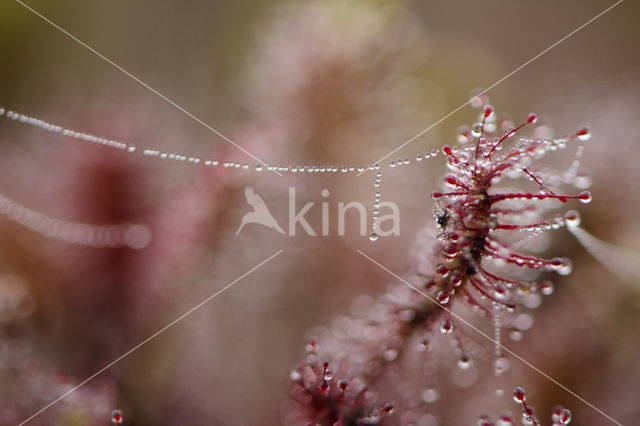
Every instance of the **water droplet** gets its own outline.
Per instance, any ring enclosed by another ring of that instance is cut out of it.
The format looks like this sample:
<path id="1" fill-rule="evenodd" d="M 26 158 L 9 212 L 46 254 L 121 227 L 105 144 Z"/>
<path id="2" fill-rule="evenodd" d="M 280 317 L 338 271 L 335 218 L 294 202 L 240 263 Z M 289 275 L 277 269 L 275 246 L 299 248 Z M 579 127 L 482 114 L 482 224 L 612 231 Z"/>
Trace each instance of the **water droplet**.
<path id="1" fill-rule="evenodd" d="M 477 425 L 480 426 L 495 426 L 493 422 L 490 419 L 488 415 L 482 415 L 479 419 Z"/>
<path id="2" fill-rule="evenodd" d="M 420 351 L 425 352 L 429 350 L 430 349 L 429 345 L 430 343 L 429 339 L 425 337 L 426 338 L 423 338 L 420 344 L 419 349 Z"/>
<path id="3" fill-rule="evenodd" d="M 426 403 L 431 403 L 436 402 L 439 396 L 438 393 L 436 389 L 432 387 L 427 387 L 424 391 L 421 396 L 423 401 Z"/>
<path id="4" fill-rule="evenodd" d="M 437 295 L 436 299 L 439 304 L 444 305 L 448 303 L 450 299 L 450 295 L 448 291 L 440 291 Z"/>
<path id="5" fill-rule="evenodd" d="M 472 366 L 472 360 L 467 354 L 463 354 L 460 359 L 459 359 L 457 364 L 459 368 L 465 370 Z"/>
<path id="6" fill-rule="evenodd" d="M 505 391 L 501 388 L 497 388 L 495 391 L 495 395 L 496 397 L 500 397 L 503 396 L 504 392 Z"/>
<path id="7" fill-rule="evenodd" d="M 372 232 L 369 236 L 370 241 L 375 242 L 378 238 L 378 234 L 374 232 Z"/>
<path id="8" fill-rule="evenodd" d="M 324 373 L 324 380 L 329 381 L 331 381 L 333 378 L 333 372 L 330 370 L 326 370 Z"/>
<path id="9" fill-rule="evenodd" d="M 583 204 L 587 204 L 591 202 L 592 200 L 592 196 L 590 192 L 588 191 L 582 191 L 578 196 L 579 201 L 583 203 Z"/>
<path id="10" fill-rule="evenodd" d="M 575 135 L 578 139 L 578 140 L 583 142 L 591 139 L 591 134 L 587 127 L 581 127 Z"/>
<path id="11" fill-rule="evenodd" d="M 465 144 L 469 143 L 472 139 L 469 128 L 466 126 L 464 126 L 460 128 L 459 127 L 457 139 L 459 143 L 464 144 Z"/>
<path id="12" fill-rule="evenodd" d="M 453 329 L 453 325 L 451 321 L 448 319 L 444 319 L 441 324 L 440 330 L 442 334 L 448 334 L 452 333 Z"/>
<path id="13" fill-rule="evenodd" d="M 489 101 L 488 97 L 484 94 L 482 90 L 476 90 L 471 100 L 470 101 L 470 105 L 475 108 L 479 108 L 487 104 Z"/>
<path id="14" fill-rule="evenodd" d="M 442 265 L 438 265 L 436 268 L 436 272 L 442 276 L 446 276 L 449 272 L 449 270 L 446 266 Z"/>
<path id="15" fill-rule="evenodd" d="M 514 401 L 518 403 L 524 403 L 526 400 L 526 396 L 525 391 L 524 389 L 520 387 L 516 387 L 514 390 L 513 395 Z"/>
<path id="16" fill-rule="evenodd" d="M 297 370 L 292 370 L 290 373 L 290 379 L 294 381 L 299 381 L 301 378 L 302 377 L 300 372 Z"/>
<path id="17" fill-rule="evenodd" d="M 122 424 L 124 419 L 123 416 L 123 412 L 120 410 L 114 410 L 112 413 L 111 422 L 114 424 L 118 425 Z"/>
<path id="18" fill-rule="evenodd" d="M 592 183 L 592 179 L 588 176 L 576 176 L 574 182 L 575 187 L 579 189 L 586 189 L 590 187 Z"/>
<path id="19" fill-rule="evenodd" d="M 554 284 L 549 281 L 545 281 L 540 284 L 540 288 L 543 295 L 550 295 L 553 293 L 554 289 Z"/>
<path id="20" fill-rule="evenodd" d="M 572 263 L 570 259 L 566 258 L 564 261 L 563 265 L 557 270 L 558 274 L 563 275 L 569 275 L 572 271 Z"/>
<path id="21" fill-rule="evenodd" d="M 494 372 L 496 375 L 500 375 L 504 372 L 509 368 L 510 364 L 509 360 L 503 357 L 499 357 L 494 360 Z"/>
<path id="22" fill-rule="evenodd" d="M 390 402 L 388 402 L 384 404 L 381 410 L 383 412 L 388 414 L 392 414 L 394 410 L 394 407 L 392 403 Z"/>
<path id="23" fill-rule="evenodd" d="M 305 351 L 308 353 L 314 353 L 318 350 L 318 346 L 316 341 L 313 339 L 309 339 L 306 344 L 305 347 Z"/>
<path id="24" fill-rule="evenodd" d="M 454 244 L 450 244 L 446 246 L 444 250 L 446 255 L 449 257 L 454 257 L 458 252 L 457 246 Z"/>
<path id="25" fill-rule="evenodd" d="M 489 105 L 485 105 L 483 110 L 484 112 L 484 118 L 487 119 L 488 119 L 493 116 L 495 111 L 493 106 Z"/>
<path id="26" fill-rule="evenodd" d="M 523 414 L 522 416 L 523 420 L 523 424 L 528 425 L 532 425 L 538 422 L 534 422 L 535 416 L 535 412 L 533 407 L 526 406 L 528 407 L 523 408 Z"/>
<path id="27" fill-rule="evenodd" d="M 396 359 L 398 355 L 398 351 L 394 349 L 387 349 L 387 350 L 383 352 L 383 358 L 387 361 L 392 361 Z"/>
<path id="28" fill-rule="evenodd" d="M 528 115 L 527 123 L 533 124 L 531 123 L 536 123 L 538 119 L 536 114 L 534 113 L 532 113 Z"/>
<path id="29" fill-rule="evenodd" d="M 571 412 L 567 409 L 559 406 L 554 409 L 552 416 L 552 420 L 554 424 L 565 425 L 569 424 L 571 420 Z"/>
<path id="30" fill-rule="evenodd" d="M 471 131 L 471 135 L 475 138 L 477 138 L 481 136 L 482 132 L 482 124 L 480 123 L 476 123 L 472 126 Z"/>
<path id="31" fill-rule="evenodd" d="M 566 212 L 564 216 L 564 220 L 567 226 L 572 227 L 576 227 L 580 225 L 581 221 L 580 214 L 575 210 L 571 210 L 567 212 Z"/>
<path id="32" fill-rule="evenodd" d="M 513 322 L 513 326 L 518 329 L 521 330 L 527 330 L 531 328 L 533 326 L 534 320 L 533 316 L 528 313 L 522 313 L 517 316 Z"/>

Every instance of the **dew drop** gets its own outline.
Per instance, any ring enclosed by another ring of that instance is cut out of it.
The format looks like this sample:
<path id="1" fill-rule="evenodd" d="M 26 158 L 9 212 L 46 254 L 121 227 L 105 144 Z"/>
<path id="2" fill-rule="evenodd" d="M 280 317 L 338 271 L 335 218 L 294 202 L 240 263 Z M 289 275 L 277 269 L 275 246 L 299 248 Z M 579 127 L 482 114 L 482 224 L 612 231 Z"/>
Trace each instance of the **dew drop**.
<path id="1" fill-rule="evenodd" d="M 482 124 L 480 123 L 476 123 L 472 126 L 471 131 L 471 135 L 475 138 L 477 138 L 481 136 L 482 134 Z"/>
<path id="2" fill-rule="evenodd" d="M 591 134 L 587 127 L 581 127 L 575 135 L 578 139 L 578 140 L 583 142 L 591 139 Z"/>
<path id="3" fill-rule="evenodd" d="M 442 276 L 446 276 L 449 272 L 449 270 L 446 266 L 442 265 L 438 265 L 436 268 L 436 272 Z"/>
<path id="4" fill-rule="evenodd" d="M 533 425 L 538 422 L 534 422 L 535 416 L 535 412 L 533 407 L 526 406 L 528 407 L 523 408 L 523 412 L 522 416 L 523 424 L 528 425 Z"/>
<path id="5" fill-rule="evenodd" d="M 388 402 L 384 404 L 381 410 L 383 412 L 387 414 L 392 414 L 394 410 L 394 407 L 392 403 L 390 402 Z"/>
<path id="6" fill-rule="evenodd" d="M 579 226 L 581 222 L 581 220 L 579 212 L 575 210 L 571 210 L 567 212 L 566 212 L 564 216 L 564 220 L 567 226 L 573 228 Z"/>
<path id="7" fill-rule="evenodd" d="M 389 362 L 394 360 L 396 359 L 398 355 L 398 351 L 394 349 L 389 349 L 383 352 L 383 358 L 387 361 Z"/>
<path id="8" fill-rule="evenodd" d="M 452 333 L 453 329 L 453 325 L 451 321 L 448 319 L 444 319 L 441 324 L 440 330 L 442 334 L 448 334 Z"/>
<path id="9" fill-rule="evenodd" d="M 520 403 L 524 403 L 526 400 L 526 396 L 525 391 L 524 389 L 520 387 L 516 387 L 513 392 L 513 397 L 515 402 Z"/>
<path id="10" fill-rule="evenodd" d="M 372 232 L 369 236 L 369 240 L 373 242 L 377 241 L 378 237 L 378 234 L 374 232 Z"/>
<path id="11" fill-rule="evenodd" d="M 592 200 L 592 196 L 590 192 L 588 191 L 582 191 L 578 196 L 579 201 L 583 203 L 583 204 L 587 204 L 591 202 Z"/>
<path id="12" fill-rule="evenodd" d="M 459 143 L 464 144 L 465 144 L 469 143 L 472 139 L 469 128 L 465 126 L 460 128 L 459 127 L 457 139 Z"/>
<path id="13" fill-rule="evenodd" d="M 491 118 L 494 114 L 494 107 L 490 105 L 485 105 L 484 108 L 484 118 L 487 119 Z"/>
<path id="14" fill-rule="evenodd" d="M 592 183 L 592 179 L 588 176 L 576 176 L 575 179 L 574 184 L 576 188 L 581 189 L 586 189 L 590 187 Z"/>
<path id="15" fill-rule="evenodd" d="M 567 258 L 568 259 L 564 259 L 564 262 L 562 266 L 557 270 L 558 274 L 563 275 L 567 275 L 571 274 L 573 266 L 572 265 L 571 260 Z"/>
<path id="16" fill-rule="evenodd" d="M 429 343 L 430 345 L 430 342 L 428 338 L 423 338 L 420 344 L 419 349 L 420 351 L 425 352 L 429 350 L 430 348 Z"/>
<path id="17" fill-rule="evenodd" d="M 331 381 L 333 378 L 333 372 L 330 370 L 326 370 L 324 373 L 324 377 L 323 375 L 324 380 L 329 381 Z"/>
<path id="18" fill-rule="evenodd" d="M 432 387 L 427 387 L 429 388 L 425 389 L 421 396 L 423 401 L 426 403 L 432 403 L 438 400 L 439 395 L 436 389 Z"/>
<path id="19" fill-rule="evenodd" d="M 477 91 L 478 94 L 473 96 L 473 97 L 470 101 L 470 105 L 474 108 L 479 108 L 487 104 L 489 101 L 488 97 L 484 94 L 484 91 Z"/>
<path id="20" fill-rule="evenodd" d="M 112 413 L 111 418 L 111 422 L 114 424 L 118 425 L 122 424 L 124 419 L 123 416 L 123 412 L 120 410 L 114 410 Z"/>
<path id="21" fill-rule="evenodd" d="M 472 366 L 472 360 L 467 354 L 463 354 L 460 359 L 459 359 L 457 364 L 460 369 L 465 370 Z"/>
<path id="22" fill-rule="evenodd" d="M 531 123 L 536 123 L 538 119 L 536 114 L 534 113 L 532 113 L 528 115 L 527 123 L 533 124 Z"/>
<path id="23" fill-rule="evenodd" d="M 500 375 L 506 371 L 507 371 L 510 365 L 509 360 L 503 357 L 499 357 L 494 360 L 493 366 L 494 368 L 494 372 L 496 375 Z"/>
<path id="24" fill-rule="evenodd" d="M 567 409 L 559 406 L 554 409 L 552 416 L 552 420 L 554 424 L 565 425 L 569 424 L 571 420 L 571 412 Z"/>
<path id="25" fill-rule="evenodd" d="M 493 422 L 490 419 L 488 415 L 482 415 L 479 419 L 477 423 L 478 426 L 495 426 Z"/>
<path id="26" fill-rule="evenodd" d="M 299 381 L 301 378 L 302 377 L 300 372 L 297 370 L 292 370 L 289 376 L 291 380 L 295 381 Z"/>
<path id="27" fill-rule="evenodd" d="M 316 352 L 318 348 L 317 342 L 313 339 L 309 339 L 306 344 L 305 347 L 305 351 L 308 353 L 312 353 L 312 354 Z"/>
<path id="28" fill-rule="evenodd" d="M 540 288 L 543 295 L 547 296 L 552 294 L 554 290 L 554 286 L 552 282 L 548 281 L 545 281 L 540 284 Z"/>
<path id="29" fill-rule="evenodd" d="M 436 299 L 439 304 L 444 305 L 448 303 L 450 299 L 450 295 L 448 291 L 443 291 L 445 290 L 438 292 Z"/>

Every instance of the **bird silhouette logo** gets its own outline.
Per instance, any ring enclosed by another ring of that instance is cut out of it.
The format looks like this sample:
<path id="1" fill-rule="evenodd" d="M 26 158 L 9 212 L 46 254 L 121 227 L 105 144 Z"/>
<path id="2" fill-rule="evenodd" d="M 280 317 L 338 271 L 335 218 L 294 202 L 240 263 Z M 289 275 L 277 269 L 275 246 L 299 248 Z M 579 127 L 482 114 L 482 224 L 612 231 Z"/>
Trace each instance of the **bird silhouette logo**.
<path id="1" fill-rule="evenodd" d="M 245 224 L 256 223 L 274 229 L 280 233 L 285 234 L 284 230 L 279 225 L 269 210 L 263 199 L 254 191 L 252 187 L 249 186 L 245 188 L 245 195 L 247 202 L 253 209 L 253 211 L 245 214 L 236 233 L 237 236 Z"/>

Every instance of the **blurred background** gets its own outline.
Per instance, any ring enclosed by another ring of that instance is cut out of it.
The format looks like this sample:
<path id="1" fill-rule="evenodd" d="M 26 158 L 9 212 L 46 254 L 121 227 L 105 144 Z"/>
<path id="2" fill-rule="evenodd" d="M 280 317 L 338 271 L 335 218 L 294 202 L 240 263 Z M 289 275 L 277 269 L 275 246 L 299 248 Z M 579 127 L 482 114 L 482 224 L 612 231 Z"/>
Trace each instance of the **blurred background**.
<path id="1" fill-rule="evenodd" d="M 400 234 L 373 241 L 359 234 L 356 214 L 348 218 L 346 236 L 337 236 L 337 202 L 359 201 L 372 207 L 374 174 L 284 174 L 203 167 L 151 158 L 69 138 L 0 119 L 0 194 L 14 202 L 59 220 L 100 225 L 142 224 L 151 231 L 152 241 L 142 249 L 84 247 L 47 238 L 0 215 L 0 424 L 17 424 L 279 250 L 284 252 L 29 422 L 38 425 L 110 425 L 112 410 L 121 409 L 127 425 L 282 425 L 289 371 L 301 358 L 308 331 L 347 313 L 357 295 L 379 295 L 391 277 L 354 251 L 359 248 L 399 275 L 415 270 L 413 246 L 417 233 L 434 219 L 430 193 L 438 188 L 445 169 L 441 157 L 416 164 L 415 156 L 455 142 L 456 128 L 473 122 L 477 112 L 467 106 L 395 154 L 390 160 L 412 159 L 412 165 L 384 171 L 382 186 L 383 200 L 396 202 L 401 212 Z M 551 2 L 290 1 L 31 1 L 27 4 L 270 165 L 365 164 L 373 162 L 465 102 L 473 89 L 488 87 L 614 3 L 600 0 Z M 586 145 L 581 172 L 591 176 L 593 203 L 579 207 L 584 228 L 606 242 L 640 253 L 639 99 L 638 4 L 626 1 L 489 91 L 492 104 L 518 122 L 533 110 L 556 135 L 569 134 L 588 124 L 594 137 Z M 62 126 L 150 148 L 255 165 L 255 161 L 16 2 L 0 3 L 0 105 Z M 504 340 L 507 346 L 624 425 L 640 417 L 640 275 L 634 262 L 600 265 L 565 229 L 555 233 L 547 254 L 571 257 L 575 270 L 567 277 L 553 277 L 557 290 L 533 315 L 535 323 L 520 341 Z M 439 358 L 437 398 L 425 398 L 419 419 L 391 418 L 390 424 L 471 425 L 484 413 L 497 417 L 504 409 L 518 411 L 510 397 L 495 398 L 490 356 L 473 364 L 474 379 L 458 380 L 445 344 Z M 307 202 L 316 202 L 305 218 L 319 234 L 322 201 L 330 203 L 329 236 L 285 235 L 251 224 L 236 236 L 241 217 L 248 212 L 243 189 L 249 184 L 260 194 L 282 226 L 288 222 L 289 187 L 295 187 L 298 210 Z M 501 386 L 523 385 L 545 424 L 555 403 L 571 409 L 576 425 L 605 425 L 608 419 L 515 359 Z M 576 151 L 571 148 L 554 156 L 553 166 L 567 169 Z M 402 397 L 389 388 L 389 399 Z"/>

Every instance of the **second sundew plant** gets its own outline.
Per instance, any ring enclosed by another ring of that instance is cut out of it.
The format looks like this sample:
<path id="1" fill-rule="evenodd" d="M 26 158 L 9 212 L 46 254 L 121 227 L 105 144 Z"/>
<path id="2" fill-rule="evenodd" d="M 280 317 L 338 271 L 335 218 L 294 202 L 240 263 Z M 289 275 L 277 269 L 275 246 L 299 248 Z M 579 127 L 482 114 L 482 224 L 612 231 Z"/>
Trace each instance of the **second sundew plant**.
<path id="1" fill-rule="evenodd" d="M 459 146 L 442 148 L 450 173 L 444 177 L 444 190 L 432 193 L 436 209 L 429 247 L 421 251 L 415 276 L 391 286 L 388 291 L 364 305 L 360 301 L 352 316 L 338 318 L 331 327 L 321 329 L 305 344 L 306 358 L 290 372 L 291 401 L 286 408 L 287 424 L 323 425 L 417 424 L 425 403 L 436 399 L 434 390 L 405 389 L 421 381 L 413 379 L 424 374 L 424 366 L 433 364 L 431 349 L 438 333 L 450 337 L 453 348 L 452 363 L 463 369 L 469 369 L 478 350 L 478 336 L 467 327 L 471 325 L 454 311 L 467 308 L 489 321 L 493 328 L 493 371 L 496 376 L 503 374 L 510 362 L 501 343 L 501 330 L 506 327 L 513 329 L 518 315 L 540 304 L 540 297 L 553 293 L 553 284 L 543 274 L 551 271 L 564 275 L 572 272 L 569 259 L 557 257 L 547 259 L 534 256 L 527 248 L 541 232 L 579 224 L 579 213 L 573 209 L 558 215 L 551 212 L 570 202 L 590 203 L 592 194 L 583 190 L 582 179 L 577 175 L 578 159 L 563 173 L 545 168 L 543 156 L 572 144 L 578 145 L 578 158 L 582 152 L 581 142 L 590 139 L 589 131 L 583 127 L 569 137 L 533 138 L 522 136 L 523 131 L 537 122 L 536 114 L 531 114 L 520 125 L 499 117 L 485 96 L 478 96 L 471 104 L 483 109 L 472 128 L 461 128 L 458 138 Z M 514 393 L 514 400 L 523 406 L 523 424 L 542 425 L 531 406 L 525 403 L 524 390 L 518 388 Z M 568 424 L 572 414 L 563 407 L 556 407 L 551 418 L 554 425 Z M 405 387 L 398 400 L 389 401 L 380 397 L 390 386 Z M 551 187 L 573 185 L 575 194 L 558 194 Z M 498 425 L 515 425 L 512 415 L 503 415 L 496 420 Z M 476 421 L 483 426 L 494 425 L 486 413 Z M 471 424 L 475 419 L 459 419 L 459 424 Z"/>

